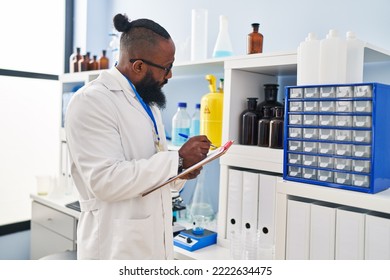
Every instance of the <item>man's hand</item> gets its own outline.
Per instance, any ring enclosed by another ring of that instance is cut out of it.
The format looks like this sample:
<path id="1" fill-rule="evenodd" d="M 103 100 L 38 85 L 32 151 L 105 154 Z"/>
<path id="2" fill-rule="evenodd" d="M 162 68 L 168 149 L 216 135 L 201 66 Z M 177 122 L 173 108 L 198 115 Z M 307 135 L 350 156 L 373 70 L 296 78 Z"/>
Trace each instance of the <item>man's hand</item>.
<path id="1" fill-rule="evenodd" d="M 183 158 L 183 168 L 185 169 L 195 164 L 204 159 L 207 155 L 209 151 L 211 143 L 209 139 L 204 135 L 195 136 L 188 139 L 182 146 L 179 150 L 179 156 Z M 200 173 L 200 169 L 197 174 L 194 170 L 193 174 L 194 178 Z"/>

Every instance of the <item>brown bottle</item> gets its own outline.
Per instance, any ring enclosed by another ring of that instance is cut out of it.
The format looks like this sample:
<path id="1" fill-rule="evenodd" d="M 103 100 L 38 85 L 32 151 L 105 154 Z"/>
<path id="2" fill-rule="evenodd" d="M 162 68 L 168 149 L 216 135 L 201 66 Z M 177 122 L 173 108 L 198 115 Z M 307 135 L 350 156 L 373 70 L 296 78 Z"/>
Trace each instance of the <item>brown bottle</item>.
<path id="1" fill-rule="evenodd" d="M 76 52 L 71 55 L 70 58 L 70 64 L 69 62 L 70 71 L 69 71 L 70 73 L 79 72 L 79 62 L 82 58 L 81 52 L 81 48 L 77 47 L 76 50 Z"/>
<path id="2" fill-rule="evenodd" d="M 257 145 L 263 147 L 269 147 L 270 130 L 271 112 L 271 107 L 267 105 L 263 107 L 263 116 L 258 122 L 258 140 Z"/>
<path id="3" fill-rule="evenodd" d="M 90 59 L 90 54 L 88 51 L 79 62 L 79 72 L 86 71 L 88 70 L 88 67 Z"/>
<path id="4" fill-rule="evenodd" d="M 283 132 L 284 128 L 283 111 L 283 107 L 279 106 L 275 106 L 277 107 L 274 107 L 275 113 L 275 117 L 271 119 L 270 124 L 270 135 L 269 146 L 270 148 L 283 149 Z"/>
<path id="5" fill-rule="evenodd" d="M 95 54 L 92 59 L 89 62 L 88 66 L 88 70 L 97 70 L 99 69 L 99 65 L 97 60 L 97 56 Z"/>
<path id="6" fill-rule="evenodd" d="M 104 50 L 102 51 L 102 55 L 99 59 L 99 69 L 108 69 L 109 67 L 109 60 L 106 55 L 106 50 Z"/>
<path id="7" fill-rule="evenodd" d="M 247 54 L 262 53 L 263 49 L 263 36 L 262 34 L 258 32 L 259 26 L 261 24 L 257 23 L 252 23 L 252 27 L 253 29 L 252 33 L 248 34 L 247 41 Z"/>
<path id="8" fill-rule="evenodd" d="M 257 98 L 247 98 L 247 109 L 241 114 L 240 127 L 240 144 L 245 145 L 257 145 L 257 138 L 258 116 L 256 112 Z"/>

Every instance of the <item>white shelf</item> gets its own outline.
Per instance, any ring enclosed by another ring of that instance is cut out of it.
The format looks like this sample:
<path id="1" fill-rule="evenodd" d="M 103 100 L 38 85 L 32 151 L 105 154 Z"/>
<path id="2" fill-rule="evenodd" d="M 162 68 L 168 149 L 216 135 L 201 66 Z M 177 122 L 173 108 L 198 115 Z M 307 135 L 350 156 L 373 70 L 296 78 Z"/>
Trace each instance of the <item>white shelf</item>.
<path id="1" fill-rule="evenodd" d="M 283 149 L 274 149 L 255 146 L 250 146 L 234 144 L 224 156 L 220 160 L 220 164 L 227 165 L 231 166 L 265 171 L 279 173 L 281 174 L 283 171 Z"/>

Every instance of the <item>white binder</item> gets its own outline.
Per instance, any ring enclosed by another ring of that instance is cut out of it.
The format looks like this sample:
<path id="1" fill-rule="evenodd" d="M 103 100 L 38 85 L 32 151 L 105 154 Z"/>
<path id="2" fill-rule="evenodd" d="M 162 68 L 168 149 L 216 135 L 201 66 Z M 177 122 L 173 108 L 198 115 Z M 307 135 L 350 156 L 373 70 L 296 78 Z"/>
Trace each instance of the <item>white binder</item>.
<path id="1" fill-rule="evenodd" d="M 335 256 L 335 245 L 336 223 L 336 208 L 323 205 L 319 203 L 312 203 L 310 211 L 311 211 L 310 218 L 310 259 L 317 260 L 334 260 Z"/>
<path id="2" fill-rule="evenodd" d="M 276 181 L 278 177 L 264 174 L 260 174 L 259 183 L 258 221 L 259 239 L 259 245 L 267 247 L 274 246 L 275 240 L 275 212 L 276 190 Z"/>
<path id="3" fill-rule="evenodd" d="M 369 214 L 366 215 L 365 236 L 365 259 L 372 260 L 390 260 L 390 219 L 387 217 L 376 216 Z"/>
<path id="4" fill-rule="evenodd" d="M 309 259 L 310 225 L 310 203 L 294 200 L 289 199 L 287 205 L 287 223 L 286 246 L 286 260 L 305 260 Z"/>
<path id="5" fill-rule="evenodd" d="M 242 171 L 233 169 L 229 169 L 228 174 L 228 187 L 227 218 L 227 239 L 232 240 L 232 233 L 240 233 L 241 230 L 242 204 L 243 184 L 242 186 L 243 173 Z"/>
<path id="6" fill-rule="evenodd" d="M 257 229 L 258 198 L 259 182 L 259 174 L 254 172 L 243 171 L 243 186 L 242 209 L 242 222 L 241 227 L 243 233 L 248 232 L 256 233 Z"/>
<path id="7" fill-rule="evenodd" d="M 342 260 L 360 260 L 364 259 L 365 226 L 365 212 L 358 210 L 353 210 L 346 207 L 341 207 L 336 210 L 336 242 L 335 259 Z"/>

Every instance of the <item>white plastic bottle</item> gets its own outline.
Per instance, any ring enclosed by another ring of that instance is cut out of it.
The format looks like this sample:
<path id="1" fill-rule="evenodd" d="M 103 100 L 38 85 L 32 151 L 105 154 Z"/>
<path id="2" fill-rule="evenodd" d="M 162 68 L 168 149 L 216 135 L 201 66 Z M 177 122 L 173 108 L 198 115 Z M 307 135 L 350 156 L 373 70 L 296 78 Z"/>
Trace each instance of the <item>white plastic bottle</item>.
<path id="1" fill-rule="evenodd" d="M 190 137 L 196 136 L 200 134 L 200 103 L 197 103 L 195 107 L 195 111 L 193 115 L 192 114 L 191 122 L 190 133 Z"/>
<path id="2" fill-rule="evenodd" d="M 213 53 L 213 57 L 215 58 L 220 57 L 224 57 L 233 55 L 232 45 L 231 42 L 228 30 L 228 20 L 226 16 L 222 15 L 221 15 L 219 19 L 220 23 L 218 36 L 214 47 Z"/>
<path id="3" fill-rule="evenodd" d="M 191 119 L 189 115 L 186 110 L 187 104 L 186 102 L 179 102 L 177 111 L 173 117 L 172 120 L 172 144 L 178 146 L 179 146 L 183 144 L 187 141 L 186 135 L 188 138 L 190 131 Z"/>
<path id="4" fill-rule="evenodd" d="M 347 54 L 346 41 L 340 38 L 337 31 L 331 28 L 325 39 L 320 40 L 320 84 L 330 84 L 339 83 L 341 84 L 346 82 L 346 52 Z"/>
<path id="5" fill-rule="evenodd" d="M 298 62 L 297 67 L 297 85 L 311 85 L 319 83 L 320 55 L 320 41 L 316 37 L 315 33 L 310 32 L 306 38 L 305 41 L 301 42 L 298 48 L 297 57 Z"/>
<path id="6" fill-rule="evenodd" d="M 346 74 L 346 83 L 363 83 L 363 74 L 364 56 L 364 52 L 365 42 L 358 39 L 354 32 L 348 31 L 346 34 L 347 51 Z"/>

